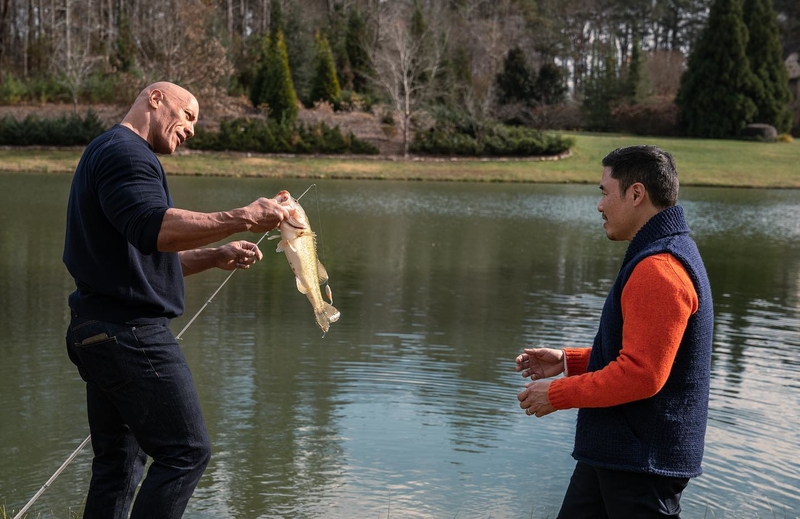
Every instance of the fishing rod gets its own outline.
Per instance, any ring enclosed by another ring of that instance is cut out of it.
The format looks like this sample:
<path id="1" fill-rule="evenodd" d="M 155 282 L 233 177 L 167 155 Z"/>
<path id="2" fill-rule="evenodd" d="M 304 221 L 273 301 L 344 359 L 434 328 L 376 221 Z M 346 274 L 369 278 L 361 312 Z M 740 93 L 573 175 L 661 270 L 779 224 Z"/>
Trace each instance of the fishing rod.
<path id="1" fill-rule="evenodd" d="M 90 434 L 72 453 L 23 508 L 15 515 L 13 519 L 20 519 L 23 515 L 36 501 L 65 469 L 78 455 L 82 450 L 92 439 Z M 184 333 L 212 301 L 217 294 L 236 272 L 241 269 L 235 268 L 211 295 L 208 299 L 184 327 L 176 336 L 176 340 L 181 340 Z M 300 196 L 294 199 L 298 201 L 314 187 L 317 183 L 312 183 Z M 269 233 L 271 231 L 266 231 L 256 243 L 257 247 Z"/>

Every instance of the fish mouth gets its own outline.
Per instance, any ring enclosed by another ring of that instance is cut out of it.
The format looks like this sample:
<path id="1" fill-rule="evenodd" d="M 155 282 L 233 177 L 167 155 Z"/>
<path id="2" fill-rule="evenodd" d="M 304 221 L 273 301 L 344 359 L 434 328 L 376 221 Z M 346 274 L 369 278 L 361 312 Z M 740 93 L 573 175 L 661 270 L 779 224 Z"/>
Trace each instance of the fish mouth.
<path id="1" fill-rule="evenodd" d="M 292 218 L 290 216 L 290 218 L 283 220 L 283 222 L 293 228 L 301 230 L 305 229 L 305 226 L 304 226 Z"/>
<path id="2" fill-rule="evenodd" d="M 294 201 L 290 194 L 287 190 L 280 190 L 274 198 L 278 203 L 282 204 L 286 204 L 287 202 Z"/>

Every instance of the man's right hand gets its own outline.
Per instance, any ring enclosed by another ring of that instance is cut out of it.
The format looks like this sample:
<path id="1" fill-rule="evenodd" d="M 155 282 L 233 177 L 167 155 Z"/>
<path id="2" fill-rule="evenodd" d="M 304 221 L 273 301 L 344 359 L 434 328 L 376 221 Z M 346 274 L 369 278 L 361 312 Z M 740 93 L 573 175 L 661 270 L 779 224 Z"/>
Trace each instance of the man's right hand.
<path id="1" fill-rule="evenodd" d="M 248 230 L 255 233 L 263 233 L 276 228 L 285 219 L 290 217 L 295 210 L 291 204 L 285 205 L 272 198 L 261 197 L 244 208 L 248 215 L 252 223 Z"/>

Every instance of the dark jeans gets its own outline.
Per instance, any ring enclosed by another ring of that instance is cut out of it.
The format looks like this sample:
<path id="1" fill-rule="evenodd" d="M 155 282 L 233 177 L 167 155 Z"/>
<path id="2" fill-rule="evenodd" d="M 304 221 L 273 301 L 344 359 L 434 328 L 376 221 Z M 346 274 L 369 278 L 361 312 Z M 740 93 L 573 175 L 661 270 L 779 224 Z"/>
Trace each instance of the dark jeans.
<path id="1" fill-rule="evenodd" d="M 681 508 L 679 503 L 682 492 L 688 484 L 688 478 L 679 478 L 605 469 L 578 462 L 573 474 L 557 519 L 635 519 L 673 517 L 680 517 Z"/>
<path id="2" fill-rule="evenodd" d="M 210 444 L 193 380 L 180 348 L 166 324 L 134 326 L 95 321 L 73 315 L 66 337 L 68 353 L 86 384 L 88 417 L 94 454 L 91 480 L 83 518 L 121 519 L 126 518 L 149 455 L 153 460 L 134 503 L 131 518 L 180 518 L 210 458 Z"/>

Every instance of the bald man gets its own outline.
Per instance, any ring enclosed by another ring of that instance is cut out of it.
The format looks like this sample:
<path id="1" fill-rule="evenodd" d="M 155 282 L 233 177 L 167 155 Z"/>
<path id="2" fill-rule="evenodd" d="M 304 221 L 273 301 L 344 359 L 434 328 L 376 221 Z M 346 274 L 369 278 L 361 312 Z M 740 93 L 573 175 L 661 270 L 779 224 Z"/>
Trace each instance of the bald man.
<path id="1" fill-rule="evenodd" d="M 168 326 L 171 320 L 184 312 L 184 276 L 214 268 L 226 269 L 247 268 L 264 256 L 255 244 L 241 239 L 219 247 L 200 248 L 246 230 L 261 234 L 278 226 L 291 211 L 270 198 L 260 198 L 243 207 L 215 213 L 194 212 L 173 207 L 165 173 L 155 153 L 170 154 L 192 136 L 199 116 L 198 102 L 190 92 L 172 83 L 158 82 L 143 89 L 122 121 L 87 145 L 74 175 L 69 198 L 63 260 L 77 287 L 68 299 L 72 319 L 66 334 L 68 355 L 86 384 L 87 410 L 94 454 L 91 480 L 83 518 L 127 518 L 132 504 L 131 518 L 180 518 L 210 458 L 210 444 L 193 380 L 184 358 Z M 134 503 L 133 498 L 149 456 L 153 461 Z"/>

